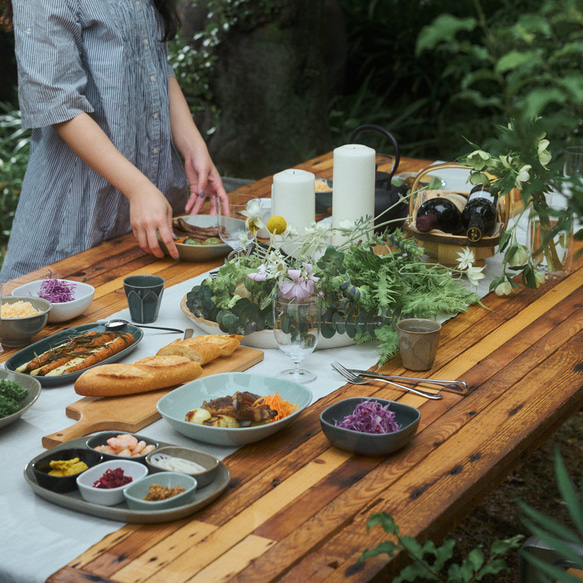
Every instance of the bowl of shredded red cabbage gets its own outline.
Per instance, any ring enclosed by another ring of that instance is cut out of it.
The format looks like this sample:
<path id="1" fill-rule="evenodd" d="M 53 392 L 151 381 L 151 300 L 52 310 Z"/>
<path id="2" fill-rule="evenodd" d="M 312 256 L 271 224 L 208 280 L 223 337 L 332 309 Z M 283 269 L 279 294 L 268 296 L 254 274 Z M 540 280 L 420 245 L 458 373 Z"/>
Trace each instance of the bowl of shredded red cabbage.
<path id="1" fill-rule="evenodd" d="M 48 319 L 48 323 L 62 322 L 70 320 L 82 314 L 89 306 L 93 300 L 95 289 L 87 283 L 50 277 L 45 279 L 33 281 L 18 287 L 12 291 L 12 295 L 27 297 L 38 297 L 45 299 L 51 303 L 51 308 Z"/>
<path id="2" fill-rule="evenodd" d="M 363 455 L 387 455 L 394 452 L 403 447 L 415 436 L 420 419 L 420 413 L 418 409 L 402 403 L 383 399 L 362 397 L 355 397 L 339 401 L 326 408 L 320 415 L 321 428 L 328 440 L 335 446 L 344 450 Z"/>

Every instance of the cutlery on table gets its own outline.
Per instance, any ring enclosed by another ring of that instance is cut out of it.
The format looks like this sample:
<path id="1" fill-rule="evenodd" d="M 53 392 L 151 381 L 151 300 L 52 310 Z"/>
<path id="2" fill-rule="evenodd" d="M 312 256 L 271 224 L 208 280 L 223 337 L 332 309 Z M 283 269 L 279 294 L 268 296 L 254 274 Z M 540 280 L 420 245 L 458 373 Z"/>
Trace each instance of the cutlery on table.
<path id="1" fill-rule="evenodd" d="M 345 369 L 359 376 L 373 378 L 381 380 L 385 380 L 398 381 L 406 383 L 425 383 L 439 385 L 445 390 L 458 394 L 466 394 L 468 391 L 468 386 L 465 381 L 455 380 L 430 379 L 424 378 L 409 377 L 379 373 L 368 370 L 350 369 Z"/>
<path id="2" fill-rule="evenodd" d="M 334 362 L 331 365 L 333 369 L 340 373 L 348 381 L 353 384 L 365 384 L 369 383 L 369 380 L 361 376 L 355 374 L 341 365 L 340 363 Z M 443 396 L 437 393 L 432 393 L 424 391 L 423 390 L 400 384 L 388 379 L 381 378 L 376 380 L 382 380 L 382 381 L 418 395 L 429 399 L 438 400 L 443 398 Z"/>
<path id="3" fill-rule="evenodd" d="M 128 324 L 138 327 L 142 328 L 146 328 L 162 330 L 180 333 L 184 333 L 184 330 L 173 328 L 154 326 L 139 324 L 131 322 L 121 319 L 116 319 L 105 322 L 105 328 L 108 330 L 115 330 L 123 327 Z"/>

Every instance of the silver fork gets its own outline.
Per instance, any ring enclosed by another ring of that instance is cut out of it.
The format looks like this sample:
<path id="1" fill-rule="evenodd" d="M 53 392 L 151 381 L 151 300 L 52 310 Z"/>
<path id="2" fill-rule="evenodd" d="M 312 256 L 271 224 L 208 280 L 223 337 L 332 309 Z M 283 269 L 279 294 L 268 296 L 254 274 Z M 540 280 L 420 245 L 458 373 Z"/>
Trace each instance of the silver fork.
<path id="1" fill-rule="evenodd" d="M 366 384 L 370 382 L 370 379 L 366 379 L 353 373 L 337 362 L 332 362 L 331 367 L 339 373 L 352 384 Z M 431 393 L 415 388 L 407 386 L 391 381 L 383 379 L 373 379 L 376 380 L 382 380 L 382 381 L 418 395 L 429 399 L 438 400 L 443 398 L 441 394 Z"/>

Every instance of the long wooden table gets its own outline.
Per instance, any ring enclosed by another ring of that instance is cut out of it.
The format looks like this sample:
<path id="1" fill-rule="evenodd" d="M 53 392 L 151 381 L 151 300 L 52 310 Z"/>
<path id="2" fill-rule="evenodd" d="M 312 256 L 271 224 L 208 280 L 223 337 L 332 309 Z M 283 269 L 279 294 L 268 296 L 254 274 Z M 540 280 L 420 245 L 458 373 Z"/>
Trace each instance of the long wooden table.
<path id="1" fill-rule="evenodd" d="M 364 549 L 374 547 L 386 537 L 379 526 L 367 533 L 366 523 L 371 514 L 384 511 L 393 515 L 402 533 L 424 539 L 441 537 L 458 523 L 528 454 L 545 441 L 571 414 L 583 406 L 583 258 L 577 258 L 568 277 L 547 283 L 537 290 L 522 290 L 507 299 L 488 294 L 483 303 L 444 323 L 438 355 L 430 376 L 464 379 L 472 389 L 466 397 L 444 392 L 441 401 L 427 401 L 374 381 L 366 385 L 346 385 L 313 404 L 292 427 L 265 441 L 242 448 L 225 460 L 233 478 L 228 490 L 213 504 L 188 519 L 161 525 L 125 525 L 48 578 L 51 583 L 77 583 L 81 581 L 141 582 L 282 581 L 337 582 L 388 581 L 400 566 L 399 558 L 390 561 L 386 555 L 356 563 Z M 386 458 L 354 456 L 332 447 L 320 430 L 319 413 L 338 399 L 354 396 L 373 396 L 403 401 L 418 407 L 422 415 L 418 433 L 408 447 Z M 104 318 L 126 306 L 119 279 L 132 273 L 159 273 L 170 286 L 213 268 L 217 262 L 198 264 L 158 260 L 141 252 L 130 234 L 50 266 L 53 276 L 80 280 L 87 277 L 96 288 L 95 302 L 78 324 Z M 326 154 L 300 166 L 322 177 L 332 177 L 332 157 Z M 245 189 L 261 196 L 268 195 L 272 179 L 266 178 Z M 422 169 L 428 162 L 402 159 L 400 172 Z M 6 284 L 6 288 L 47 275 L 47 268 Z M 406 375 L 398 355 L 383 370 Z M 45 336 L 61 328 L 52 325 L 42 332 Z"/>

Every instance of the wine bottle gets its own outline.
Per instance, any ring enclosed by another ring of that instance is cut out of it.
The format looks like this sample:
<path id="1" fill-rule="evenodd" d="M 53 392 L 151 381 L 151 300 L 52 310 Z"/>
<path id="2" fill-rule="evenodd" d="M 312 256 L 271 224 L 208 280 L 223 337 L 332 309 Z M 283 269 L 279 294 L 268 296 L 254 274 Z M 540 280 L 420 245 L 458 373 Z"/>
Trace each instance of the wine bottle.
<path id="1" fill-rule="evenodd" d="M 421 232 L 426 232 L 434 229 L 438 229 L 446 233 L 455 234 L 463 233 L 463 226 L 461 216 L 467 200 L 463 194 L 457 193 L 449 193 L 445 194 L 439 194 L 427 200 L 421 204 L 417 212 L 416 219 L 416 229 Z"/>
<path id="2" fill-rule="evenodd" d="M 492 235 L 496 226 L 497 210 L 496 212 L 497 204 L 496 196 L 492 194 L 488 188 L 481 184 L 474 187 L 470 192 L 467 204 L 462 213 L 462 221 L 467 239 L 471 242 L 477 242 L 483 237 Z"/>

